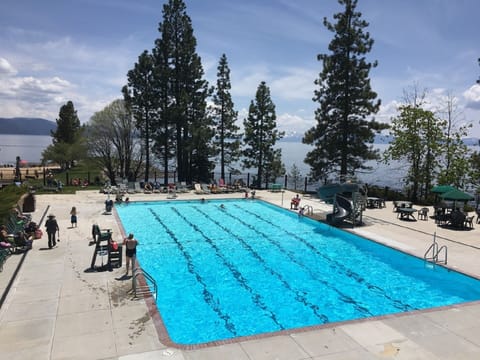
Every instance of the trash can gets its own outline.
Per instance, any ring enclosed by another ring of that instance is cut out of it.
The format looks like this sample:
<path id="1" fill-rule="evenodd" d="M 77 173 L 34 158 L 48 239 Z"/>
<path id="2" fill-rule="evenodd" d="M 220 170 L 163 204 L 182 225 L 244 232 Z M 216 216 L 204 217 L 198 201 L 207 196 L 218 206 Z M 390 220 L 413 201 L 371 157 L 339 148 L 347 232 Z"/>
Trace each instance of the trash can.
<path id="1" fill-rule="evenodd" d="M 23 202 L 22 212 L 30 213 L 35 211 L 35 197 L 33 193 L 29 193 L 24 199 Z"/>

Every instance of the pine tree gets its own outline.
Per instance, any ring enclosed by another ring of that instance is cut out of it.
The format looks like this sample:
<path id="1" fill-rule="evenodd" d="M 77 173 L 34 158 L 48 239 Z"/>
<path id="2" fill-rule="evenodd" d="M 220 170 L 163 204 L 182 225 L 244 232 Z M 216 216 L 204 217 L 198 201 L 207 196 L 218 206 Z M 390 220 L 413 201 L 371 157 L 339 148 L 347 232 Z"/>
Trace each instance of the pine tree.
<path id="1" fill-rule="evenodd" d="M 164 185 L 168 184 L 169 180 L 169 168 L 175 165 L 175 128 L 174 113 L 170 98 L 171 98 L 169 86 L 171 73 L 169 65 L 169 58 L 170 54 L 168 45 L 163 45 L 169 42 L 166 35 L 161 38 L 156 40 L 156 46 L 153 50 L 154 61 L 155 65 L 155 75 L 158 87 L 158 114 L 159 116 L 154 137 L 155 141 L 154 152 L 158 156 L 163 167 L 164 177 Z"/>
<path id="2" fill-rule="evenodd" d="M 68 101 L 65 105 L 61 106 L 59 113 L 59 116 L 56 120 L 57 125 L 56 130 L 52 130 L 51 134 L 53 138 L 52 141 L 54 144 L 59 143 L 73 144 L 77 139 L 81 128 L 80 121 L 78 117 L 72 101 Z"/>
<path id="3" fill-rule="evenodd" d="M 152 126 L 158 119 L 158 104 L 159 98 L 157 88 L 157 84 L 154 72 L 154 62 L 151 54 L 145 50 L 139 57 L 133 69 L 129 71 L 127 75 L 128 81 L 128 85 L 124 86 L 122 89 L 127 110 L 131 112 L 135 120 L 136 127 L 140 130 L 140 135 L 144 142 L 145 162 L 145 182 L 148 182 L 150 177 L 150 150 L 152 139 Z"/>
<path id="4" fill-rule="evenodd" d="M 52 145 L 48 146 L 42 153 L 42 161 L 44 162 L 48 160 L 58 163 L 62 169 L 67 169 L 73 166 L 75 162 L 85 157 L 86 155 L 86 149 L 84 144 L 83 129 L 81 125 L 72 101 L 68 101 L 66 104 L 61 106 L 59 113 L 59 117 L 56 121 L 57 123 L 57 127 L 55 131 L 51 131 L 52 139 Z"/>
<path id="5" fill-rule="evenodd" d="M 279 168 L 282 169 L 281 160 L 281 149 L 274 149 L 275 142 L 284 136 L 284 132 L 279 132 L 276 127 L 276 117 L 275 106 L 271 99 L 270 90 L 265 82 L 261 82 L 257 89 L 255 100 L 250 102 L 248 117 L 244 121 L 244 127 L 245 131 L 244 140 L 245 147 L 243 153 L 244 158 L 242 162 L 245 168 L 257 168 L 256 187 L 260 188 L 262 181 L 268 181 L 272 179 L 271 175 L 273 171 L 277 172 Z"/>
<path id="6" fill-rule="evenodd" d="M 357 169 L 365 169 L 364 161 L 378 158 L 378 153 L 373 148 L 374 133 L 387 127 L 373 120 L 367 120 L 368 116 L 377 112 L 381 101 L 374 101 L 378 95 L 371 90 L 369 75 L 370 68 L 378 66 L 376 62 L 370 63 L 366 61 L 365 56 L 372 48 L 373 42 L 368 32 L 363 31 L 369 24 L 361 19 L 361 13 L 355 11 L 357 0 L 338 0 L 345 8 L 344 12 L 338 13 L 334 16 L 338 23 L 333 24 L 324 19 L 324 25 L 335 34 L 329 45 L 330 54 L 318 54 L 318 60 L 323 62 L 323 69 L 315 83 L 319 87 L 315 92 L 314 101 L 318 102 L 320 106 L 315 112 L 317 124 L 305 133 L 303 142 L 314 146 L 314 149 L 307 154 L 305 162 L 311 166 L 311 175 L 316 179 L 336 173 L 340 175 L 340 179 L 344 181 L 347 175 L 353 175 Z"/>
<path id="7" fill-rule="evenodd" d="M 217 69 L 217 82 L 216 91 L 213 97 L 213 117 L 215 132 L 215 143 L 220 159 L 220 164 L 221 178 L 225 180 L 225 167 L 239 160 L 240 154 L 240 140 L 239 128 L 236 124 L 238 113 L 234 110 L 234 106 L 230 92 L 231 87 L 230 76 L 230 71 L 226 55 L 222 54 Z"/>
<path id="8" fill-rule="evenodd" d="M 168 92 L 160 96 L 164 101 L 160 107 L 162 123 L 157 131 L 163 132 L 163 140 L 172 142 L 175 147 L 176 166 L 179 181 L 186 181 L 191 182 L 193 178 L 208 178 L 214 164 L 209 160 L 212 155 L 211 140 L 213 136 L 211 125 L 211 119 L 207 116 L 206 107 L 206 101 L 211 92 L 207 82 L 203 79 L 204 73 L 200 58 L 196 52 L 196 43 L 190 18 L 187 14 L 184 0 L 169 0 L 163 9 L 163 22 L 159 24 L 159 30 L 161 37 L 155 41 L 156 46 L 153 51 L 156 61 L 157 74 L 160 86 Z M 173 134 L 168 130 L 171 125 Z M 163 150 L 167 150 L 165 144 Z"/>

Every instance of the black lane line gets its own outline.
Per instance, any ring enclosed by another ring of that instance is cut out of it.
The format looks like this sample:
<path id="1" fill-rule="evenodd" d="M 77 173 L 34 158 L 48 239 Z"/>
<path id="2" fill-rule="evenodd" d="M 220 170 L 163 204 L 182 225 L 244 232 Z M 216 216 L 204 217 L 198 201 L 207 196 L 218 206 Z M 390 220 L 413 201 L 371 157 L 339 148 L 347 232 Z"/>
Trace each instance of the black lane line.
<path id="1" fill-rule="evenodd" d="M 202 236 L 205 240 L 215 251 L 215 253 L 219 259 L 221 259 L 224 266 L 230 271 L 237 282 L 249 293 L 252 300 L 255 305 L 259 308 L 263 310 L 264 314 L 268 317 L 275 323 L 279 330 L 284 330 L 285 326 L 281 324 L 276 315 L 272 310 L 270 310 L 262 298 L 262 296 L 255 291 L 248 283 L 239 270 L 223 255 L 221 251 L 212 239 L 205 234 L 198 226 L 194 224 L 190 221 L 182 214 L 175 208 L 170 209 L 186 223 L 192 227 L 196 232 Z"/>
<path id="2" fill-rule="evenodd" d="M 236 221 L 248 228 L 255 231 L 259 235 L 267 241 L 274 246 L 291 261 L 306 271 L 310 275 L 311 279 L 321 284 L 335 292 L 338 296 L 341 301 L 352 304 L 355 309 L 359 312 L 365 315 L 372 316 L 374 315 L 366 308 L 355 302 L 353 298 L 352 298 L 335 287 L 329 282 L 323 279 L 318 277 L 318 273 L 313 272 L 311 268 L 307 266 L 297 258 L 293 252 L 285 249 L 278 241 L 272 238 L 267 234 L 263 232 L 258 228 L 229 213 L 224 213 Z"/>
<path id="3" fill-rule="evenodd" d="M 254 249 L 241 237 L 233 233 L 230 229 L 219 222 L 197 207 L 193 207 L 206 218 L 207 218 L 233 237 L 237 239 L 247 251 L 249 251 L 254 258 L 271 274 L 277 278 L 282 284 L 283 286 L 294 294 L 296 301 L 302 303 L 306 308 L 310 308 L 316 317 L 323 323 L 329 322 L 328 317 L 324 314 L 320 313 L 320 309 L 318 305 L 309 301 L 305 293 L 293 288 L 283 277 L 283 276 L 267 264 L 264 259 L 260 256 L 258 252 Z"/>
<path id="4" fill-rule="evenodd" d="M 222 261 L 224 266 L 229 269 L 232 274 L 239 284 L 250 293 L 251 298 L 255 305 L 262 309 L 267 316 L 271 318 L 273 322 L 277 325 L 280 330 L 284 330 L 285 328 L 278 320 L 275 313 L 269 309 L 267 305 L 264 302 L 261 295 L 257 293 L 254 289 L 250 287 L 240 271 L 221 253 L 221 251 L 212 239 L 207 236 L 199 227 L 191 222 L 182 214 L 175 208 L 170 208 L 197 232 L 201 235 L 210 246 L 214 249 L 216 254 Z"/>
<path id="5" fill-rule="evenodd" d="M 403 301 L 393 298 L 386 293 L 385 290 L 375 285 L 368 282 L 360 275 L 354 272 L 341 263 L 321 253 L 316 247 L 306 240 L 294 233 L 284 229 L 271 221 L 263 217 L 258 214 L 242 208 L 237 205 L 233 205 L 239 209 L 248 213 L 276 228 L 288 235 L 300 241 L 311 250 L 311 251 L 325 259 L 329 262 L 331 267 L 342 272 L 359 283 L 365 285 L 370 290 L 375 292 L 379 295 L 390 301 L 394 307 L 400 310 L 405 311 L 417 310 L 417 308 L 403 302 Z M 354 302 L 356 300 L 350 299 Z"/>
<path id="6" fill-rule="evenodd" d="M 194 275 L 197 281 L 203 288 L 202 292 L 204 300 L 220 318 L 224 321 L 224 325 L 227 330 L 234 336 L 238 336 L 236 331 L 235 326 L 231 321 L 229 315 L 223 312 L 219 305 L 215 300 L 213 294 L 209 291 L 207 286 L 205 282 L 201 276 L 196 270 L 191 256 L 184 247 L 183 245 L 176 236 L 174 232 L 170 230 L 155 212 L 150 208 L 147 210 L 149 210 L 157 221 L 164 229 L 170 236 L 175 243 L 185 259 L 187 263 L 188 271 L 193 275 Z"/>

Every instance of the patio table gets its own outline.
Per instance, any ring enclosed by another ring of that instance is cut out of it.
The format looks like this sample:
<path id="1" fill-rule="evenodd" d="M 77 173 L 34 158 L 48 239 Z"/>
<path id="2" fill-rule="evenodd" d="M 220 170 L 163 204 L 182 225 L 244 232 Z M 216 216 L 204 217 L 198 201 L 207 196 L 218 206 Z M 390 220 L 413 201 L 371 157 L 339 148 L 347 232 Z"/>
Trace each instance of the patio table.
<path id="1" fill-rule="evenodd" d="M 407 207 L 400 207 L 402 208 L 397 208 L 397 218 L 400 218 L 400 220 L 411 220 L 416 221 L 416 219 L 414 215 L 413 214 L 418 210 L 413 208 Z"/>

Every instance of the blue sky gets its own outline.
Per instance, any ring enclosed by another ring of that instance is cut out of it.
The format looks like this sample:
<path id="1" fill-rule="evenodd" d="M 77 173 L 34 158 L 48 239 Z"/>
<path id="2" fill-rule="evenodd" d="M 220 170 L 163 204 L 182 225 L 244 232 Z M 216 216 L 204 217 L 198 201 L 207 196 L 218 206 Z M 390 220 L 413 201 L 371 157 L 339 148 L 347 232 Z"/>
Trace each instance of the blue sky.
<path id="1" fill-rule="evenodd" d="M 3 0 L 0 15 L 0 117 L 29 116 L 56 120 L 61 106 L 69 100 L 73 101 L 82 123 L 88 121 L 93 114 L 121 96 L 120 88 L 126 83 L 126 74 L 143 50 L 151 50 L 157 37 L 164 0 Z M 277 109 L 277 124 L 281 130 L 303 132 L 314 125 L 314 111 L 317 106 L 313 101 L 314 81 L 323 67 L 316 54 L 325 53 L 333 34 L 323 26 L 323 17 L 333 21 L 333 14 L 342 10 L 337 0 L 247 0 L 237 1 L 215 0 L 186 0 L 187 11 L 192 20 L 197 43 L 197 51 L 201 56 L 207 80 L 213 85 L 216 80 L 217 63 L 223 52 L 227 55 L 231 72 L 233 101 L 242 121 L 260 82 L 266 81 Z M 480 4 L 479 0 L 359 0 L 357 9 L 370 24 L 368 30 L 375 41 L 372 52 L 367 56 L 370 61 L 378 60 L 378 66 L 370 74 L 373 90 L 377 92 L 383 104 L 376 119 L 388 122 L 407 90 L 416 85 L 419 90 L 427 90 L 429 105 L 434 110 L 445 105 L 445 96 L 449 93 L 457 98 L 457 123 L 472 123 L 471 136 L 480 136 L 480 86 L 474 83 L 480 76 L 477 60 L 480 56 L 480 41 L 478 37 L 478 19 Z"/>

